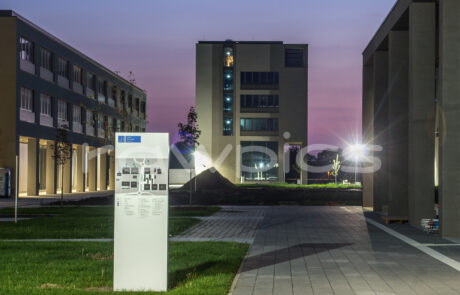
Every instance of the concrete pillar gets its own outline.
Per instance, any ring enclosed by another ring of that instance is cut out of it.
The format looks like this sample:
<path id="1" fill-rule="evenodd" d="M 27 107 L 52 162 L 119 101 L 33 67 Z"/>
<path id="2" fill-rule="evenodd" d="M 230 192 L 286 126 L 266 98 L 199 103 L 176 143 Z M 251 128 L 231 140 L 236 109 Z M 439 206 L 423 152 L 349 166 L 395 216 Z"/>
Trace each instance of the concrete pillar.
<path id="1" fill-rule="evenodd" d="M 372 65 L 364 65 L 363 70 L 363 82 L 362 121 L 362 142 L 365 144 L 373 144 L 374 134 L 374 69 Z M 373 173 L 362 174 L 363 184 L 363 207 L 374 207 L 373 181 L 374 175 Z M 374 156 L 371 151 L 368 155 L 370 157 Z"/>
<path id="2" fill-rule="evenodd" d="M 54 153 L 54 143 L 50 142 L 47 142 L 46 157 L 47 157 L 46 162 L 46 194 L 53 194 L 56 192 L 55 189 L 55 161 L 53 157 Z"/>
<path id="3" fill-rule="evenodd" d="M 456 0 L 441 0 L 439 10 L 439 49 L 440 67 L 439 71 L 440 77 L 439 94 L 440 104 L 443 113 L 444 123 L 441 127 L 440 160 L 440 204 L 441 214 L 440 218 L 441 232 L 443 236 L 452 237 L 460 237 L 460 166 L 460 154 L 459 150 L 460 144 L 460 71 L 459 63 L 460 49 L 460 1 Z"/>
<path id="4" fill-rule="evenodd" d="M 386 207 L 388 206 L 388 151 L 388 129 L 388 52 L 382 51 L 376 51 L 374 54 L 374 139 L 373 143 L 376 145 L 382 146 L 383 150 L 376 155 L 381 161 L 382 165 L 380 169 L 374 173 L 373 182 L 374 210 L 378 212 L 387 211 Z"/>
<path id="5" fill-rule="evenodd" d="M 98 148 L 98 151 L 99 165 L 97 173 L 99 174 L 98 181 L 99 179 L 98 188 L 100 190 L 106 190 L 107 188 L 107 173 L 106 175 L 107 169 L 107 158 L 106 160 L 107 153 L 106 149 L 102 148 Z"/>
<path id="6" fill-rule="evenodd" d="M 87 171 L 88 175 L 87 180 L 88 178 L 88 188 L 90 192 L 96 191 L 97 179 L 97 159 L 96 148 L 92 147 L 88 147 L 89 152 L 88 155 L 88 166 Z"/>
<path id="7" fill-rule="evenodd" d="M 84 185 L 83 162 L 84 158 L 83 157 L 83 149 L 81 145 L 77 145 L 76 144 L 74 153 L 76 153 L 76 161 L 75 174 L 76 172 L 75 178 L 76 182 L 74 185 L 74 189 L 78 192 L 84 192 Z"/>
<path id="8" fill-rule="evenodd" d="M 36 173 L 37 169 L 37 140 L 33 138 L 28 138 L 27 149 L 27 167 L 21 167 L 21 169 L 26 169 L 27 177 L 27 195 L 30 196 L 38 196 L 37 185 Z"/>
<path id="9" fill-rule="evenodd" d="M 308 171 L 305 169 L 300 169 L 300 174 L 301 184 L 308 184 Z M 301 156 L 303 160 L 304 159 L 305 163 L 307 160 L 307 143 L 302 143 L 300 146 L 300 150 L 299 152 L 303 154 Z"/>
<path id="10" fill-rule="evenodd" d="M 409 216 L 410 225 L 420 226 L 420 219 L 432 217 L 434 205 L 434 177 L 435 117 L 435 73 L 436 51 L 436 3 L 412 3 L 409 10 L 409 138 L 409 171 L 408 178 Z"/>
<path id="11" fill-rule="evenodd" d="M 389 201 L 388 216 L 408 216 L 408 81 L 409 33 L 406 31 L 391 31 L 389 35 L 389 70 L 388 123 L 388 128 L 389 132 L 388 137 L 388 183 Z"/>
<path id="12" fill-rule="evenodd" d="M 62 181 L 64 193 L 70 193 L 71 191 L 71 164 L 72 158 L 71 158 L 64 164 L 63 183 Z"/>

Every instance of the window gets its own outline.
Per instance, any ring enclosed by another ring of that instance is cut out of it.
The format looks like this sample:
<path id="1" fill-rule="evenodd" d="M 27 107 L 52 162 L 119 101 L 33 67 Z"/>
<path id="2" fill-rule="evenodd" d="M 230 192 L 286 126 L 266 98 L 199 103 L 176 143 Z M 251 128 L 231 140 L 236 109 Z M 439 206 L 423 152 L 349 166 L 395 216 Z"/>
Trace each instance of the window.
<path id="1" fill-rule="evenodd" d="M 232 136 L 233 134 L 233 121 L 232 117 L 224 117 L 223 124 L 223 135 L 226 136 Z"/>
<path id="2" fill-rule="evenodd" d="M 241 76 L 240 77 L 242 86 L 255 85 L 259 85 L 273 86 L 277 86 L 279 83 L 279 73 L 277 72 L 241 72 Z"/>
<path id="3" fill-rule="evenodd" d="M 145 114 L 146 110 L 146 103 L 147 102 L 143 101 L 141 103 L 141 113 L 144 114 Z"/>
<path id="4" fill-rule="evenodd" d="M 95 90 L 95 77 L 92 73 L 88 72 L 87 73 L 87 83 L 86 87 L 92 90 Z"/>
<path id="5" fill-rule="evenodd" d="M 288 67 L 303 67 L 304 65 L 304 50 L 302 49 L 290 49 L 286 48 L 285 51 L 285 66 Z"/>
<path id="6" fill-rule="evenodd" d="M 223 87 L 225 91 L 233 90 L 233 70 L 224 70 L 224 80 L 223 78 L 224 87 Z"/>
<path id="7" fill-rule="evenodd" d="M 74 75 L 73 79 L 75 83 L 82 85 L 83 83 L 83 72 L 81 67 L 74 65 L 73 68 Z"/>
<path id="8" fill-rule="evenodd" d="M 63 59 L 64 58 L 59 57 L 58 62 L 58 73 L 59 75 L 68 79 L 69 77 L 69 69 L 67 60 Z"/>
<path id="9" fill-rule="evenodd" d="M 114 99 L 116 105 L 117 99 L 117 88 L 116 86 L 112 86 L 111 91 L 111 98 Z"/>
<path id="10" fill-rule="evenodd" d="M 140 101 L 137 97 L 136 100 L 136 102 L 135 107 L 138 112 L 140 111 Z"/>
<path id="11" fill-rule="evenodd" d="M 20 37 L 20 58 L 23 60 L 30 61 L 28 62 L 34 63 L 34 44 L 26 38 Z"/>
<path id="12" fill-rule="evenodd" d="M 87 110 L 86 119 L 86 125 L 91 126 L 95 127 L 94 126 L 94 116 L 92 111 Z"/>
<path id="13" fill-rule="evenodd" d="M 241 175 L 245 180 L 250 181 L 265 180 L 274 181 L 278 180 L 278 142 L 243 142 L 241 142 L 242 149 L 241 158 Z M 273 159 L 270 157 L 276 157 Z"/>
<path id="14" fill-rule="evenodd" d="M 248 108 L 278 108 L 279 106 L 279 96 L 277 95 L 241 95 L 240 98 L 241 106 L 240 104 L 241 109 Z"/>
<path id="15" fill-rule="evenodd" d="M 241 118 L 240 121 L 240 130 L 243 131 L 278 131 L 279 126 L 277 118 Z"/>
<path id="16" fill-rule="evenodd" d="M 52 53 L 48 50 L 43 48 L 42 47 L 40 51 L 41 53 L 41 67 L 51 72 L 53 71 L 53 57 Z"/>
<path id="17" fill-rule="evenodd" d="M 97 127 L 101 129 L 104 127 L 104 119 L 102 114 L 100 112 L 97 116 Z"/>
<path id="18" fill-rule="evenodd" d="M 125 94 L 125 93 L 124 89 L 123 91 L 122 89 L 120 97 L 120 102 L 123 110 L 126 110 Z"/>
<path id="19" fill-rule="evenodd" d="M 234 61 L 233 48 L 231 47 L 225 47 L 224 50 L 224 66 L 227 67 L 233 67 Z"/>
<path id="20" fill-rule="evenodd" d="M 67 110 L 67 104 L 66 102 L 62 100 L 58 100 L 58 119 L 65 121 L 69 120 L 68 119 Z"/>
<path id="21" fill-rule="evenodd" d="M 52 116 L 51 111 L 51 97 L 47 95 L 43 94 L 41 94 L 40 97 L 40 111 L 42 115 Z"/>
<path id="22" fill-rule="evenodd" d="M 106 82 L 104 80 L 98 79 L 98 92 L 102 94 L 105 94 L 105 86 Z"/>
<path id="23" fill-rule="evenodd" d="M 33 112 L 33 91 L 30 89 L 23 87 L 21 87 L 20 92 L 20 107 L 21 109 Z"/>
<path id="24" fill-rule="evenodd" d="M 224 112 L 232 112 L 233 102 L 233 98 L 231 93 L 226 93 L 228 94 L 224 94 L 223 108 Z"/>
<path id="25" fill-rule="evenodd" d="M 128 107 L 131 111 L 133 106 L 132 96 L 133 95 L 128 95 Z"/>
<path id="26" fill-rule="evenodd" d="M 73 122 L 81 123 L 82 122 L 81 115 L 81 107 L 79 106 L 74 105 L 73 108 Z"/>

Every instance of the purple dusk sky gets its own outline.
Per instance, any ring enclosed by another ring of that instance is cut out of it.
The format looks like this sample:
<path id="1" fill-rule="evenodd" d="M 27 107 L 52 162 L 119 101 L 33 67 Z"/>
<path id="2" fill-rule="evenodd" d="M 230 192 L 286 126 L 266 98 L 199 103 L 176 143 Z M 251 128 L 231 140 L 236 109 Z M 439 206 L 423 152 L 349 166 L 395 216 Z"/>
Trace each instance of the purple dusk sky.
<path id="1" fill-rule="evenodd" d="M 73 1 L 51 0 L 0 0 L 0 8 L 13 10 L 114 71 L 120 71 L 126 78 L 128 71 L 133 71 L 138 86 L 146 90 L 148 97 L 148 131 L 177 132 L 177 122 L 184 120 L 188 108 L 194 104 L 195 86 L 195 43 L 200 40 L 275 40 L 287 43 L 309 43 L 309 144 L 330 144 L 343 145 L 341 139 L 351 140 L 361 133 L 361 83 L 362 51 L 394 4 L 396 0 L 301 0 L 291 1 L 273 0 L 255 1 L 241 0 L 225 1 L 207 0 L 203 1 L 143 0 L 85 0 Z"/>

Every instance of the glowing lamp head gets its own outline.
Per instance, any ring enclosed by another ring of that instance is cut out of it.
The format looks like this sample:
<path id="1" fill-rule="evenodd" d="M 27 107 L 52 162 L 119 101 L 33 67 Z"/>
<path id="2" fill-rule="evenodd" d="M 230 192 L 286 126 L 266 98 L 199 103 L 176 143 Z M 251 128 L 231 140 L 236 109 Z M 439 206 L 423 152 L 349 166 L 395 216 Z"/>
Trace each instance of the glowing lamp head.
<path id="1" fill-rule="evenodd" d="M 354 144 L 349 146 L 346 152 L 348 157 L 353 159 L 354 161 L 358 161 L 365 156 L 366 152 L 366 146 L 362 144 Z"/>

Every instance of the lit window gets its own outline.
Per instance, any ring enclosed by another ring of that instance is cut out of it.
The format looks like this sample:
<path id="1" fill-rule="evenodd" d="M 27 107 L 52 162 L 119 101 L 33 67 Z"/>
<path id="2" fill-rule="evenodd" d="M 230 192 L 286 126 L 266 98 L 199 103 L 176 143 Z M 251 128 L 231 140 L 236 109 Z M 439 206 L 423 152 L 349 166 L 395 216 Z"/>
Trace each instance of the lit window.
<path id="1" fill-rule="evenodd" d="M 224 70 L 224 86 L 224 90 L 233 90 L 233 70 Z"/>
<path id="2" fill-rule="evenodd" d="M 20 38 L 20 59 L 28 61 L 32 63 L 34 62 L 34 47 L 32 42 L 25 38 L 21 37 Z"/>
<path id="3" fill-rule="evenodd" d="M 232 136 L 233 134 L 233 119 L 230 117 L 224 117 L 223 124 L 223 135 L 226 136 Z"/>
<path id="4" fill-rule="evenodd" d="M 223 108 L 224 112 L 232 112 L 233 100 L 232 94 L 228 93 L 226 94 L 224 94 Z"/>
<path id="5" fill-rule="evenodd" d="M 21 87 L 20 92 L 20 108 L 24 110 L 27 110 L 33 112 L 33 91 L 30 89 L 23 87 Z"/>
<path id="6" fill-rule="evenodd" d="M 40 108 L 41 115 L 52 116 L 51 111 L 51 97 L 47 95 L 43 94 L 41 94 L 40 97 L 40 103 L 41 107 Z"/>
<path id="7" fill-rule="evenodd" d="M 224 66 L 227 67 L 233 67 L 234 61 L 233 48 L 229 47 L 225 47 L 224 50 Z"/>

